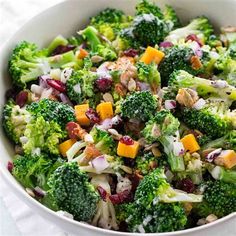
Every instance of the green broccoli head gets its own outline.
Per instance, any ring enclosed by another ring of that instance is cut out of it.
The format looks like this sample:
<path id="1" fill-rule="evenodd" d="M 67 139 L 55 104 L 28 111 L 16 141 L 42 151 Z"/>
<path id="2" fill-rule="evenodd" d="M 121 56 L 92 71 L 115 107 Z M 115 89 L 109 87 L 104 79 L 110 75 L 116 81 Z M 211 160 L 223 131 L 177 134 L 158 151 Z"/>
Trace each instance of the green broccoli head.
<path id="1" fill-rule="evenodd" d="M 139 205 L 148 208 L 146 209 L 151 208 L 152 204 L 158 203 L 160 202 L 164 203 L 183 202 L 201 202 L 202 200 L 202 195 L 189 194 L 173 189 L 167 181 L 164 172 L 164 170 L 162 169 L 157 168 L 152 172 L 145 176 L 144 177 L 142 181 L 140 183 L 135 193 L 135 197 L 134 199 L 137 203 Z"/>
<path id="2" fill-rule="evenodd" d="M 148 14 L 152 14 L 160 19 L 163 19 L 163 13 L 162 13 L 160 8 L 156 5 L 155 4 L 150 2 L 146 0 L 143 0 L 139 2 L 136 6 L 136 10 L 135 14 L 137 15 Z"/>
<path id="3" fill-rule="evenodd" d="M 75 120 L 74 109 L 68 105 L 60 102 L 48 99 L 43 99 L 38 102 L 34 102 L 29 105 L 27 105 L 26 110 L 30 112 L 33 116 L 38 117 L 42 117 L 47 121 L 54 121 L 61 126 L 62 129 L 64 129 L 67 123 Z"/>
<path id="4" fill-rule="evenodd" d="M 181 25 L 180 20 L 172 6 L 168 5 L 166 5 L 163 12 L 164 16 L 164 21 L 167 23 L 169 30 L 170 31 L 180 27 Z"/>
<path id="5" fill-rule="evenodd" d="M 206 42 L 208 40 L 209 36 L 213 34 L 213 27 L 210 23 L 207 17 L 201 16 L 203 17 L 198 17 L 192 20 L 187 26 L 173 30 L 169 34 L 165 39 L 166 41 L 173 42 L 174 44 L 179 42 L 181 40 L 185 39 L 188 35 L 195 34 L 198 38 L 202 40 L 202 42 Z"/>
<path id="6" fill-rule="evenodd" d="M 160 203 L 154 204 L 148 209 L 144 207 L 140 208 L 141 207 L 134 203 L 130 203 L 128 207 L 126 206 L 126 210 L 125 214 L 123 213 L 122 217 L 127 214 L 126 223 L 127 221 L 129 231 L 133 232 L 146 233 L 169 232 L 175 231 L 179 230 L 184 229 L 187 223 L 187 216 L 185 212 L 184 207 L 179 203 Z"/>
<path id="7" fill-rule="evenodd" d="M 149 91 L 143 91 L 139 92 L 135 92 L 128 96 L 121 103 L 121 115 L 126 118 L 132 118 L 144 121 L 146 121 L 153 116 L 156 112 L 158 108 L 158 104 L 157 97 L 153 96 Z"/>
<path id="8" fill-rule="evenodd" d="M 208 142 L 204 142 L 202 148 L 202 150 L 204 150 L 212 148 L 219 148 L 224 147 L 226 149 L 231 149 L 236 150 L 236 130 L 232 130 L 222 137 L 219 138 L 214 140 L 208 140 Z"/>
<path id="9" fill-rule="evenodd" d="M 100 198 L 98 194 L 93 186 L 89 181 L 88 177 L 85 173 L 81 172 L 79 168 L 77 163 L 65 163 L 54 171 L 54 172 L 50 177 L 48 183 L 50 190 L 49 192 L 51 193 L 55 201 L 55 202 L 59 209 L 66 211 L 72 214 L 76 220 L 83 221 L 88 221 L 92 219 L 96 212 L 97 204 Z"/>
<path id="10" fill-rule="evenodd" d="M 47 181 L 51 173 L 58 167 L 63 164 L 63 160 L 59 158 L 55 159 L 54 157 L 50 156 L 47 154 L 42 153 L 39 155 L 25 154 L 24 156 L 16 155 L 13 162 L 14 166 L 12 174 L 24 187 L 33 188 L 37 186 L 38 186 L 46 190 L 48 189 Z"/>
<path id="11" fill-rule="evenodd" d="M 152 14 L 143 14 L 135 17 L 133 21 L 133 31 L 132 31 L 135 38 L 141 45 L 145 47 L 148 46 L 154 46 L 154 45 L 159 43 L 163 40 L 167 33 L 168 28 L 165 22 L 161 20 Z"/>
<path id="12" fill-rule="evenodd" d="M 170 76 L 174 70 L 184 70 L 188 72 L 193 75 L 197 75 L 198 74 L 202 71 L 201 67 L 200 69 L 195 69 L 192 67 L 191 58 L 195 55 L 192 49 L 188 47 L 176 45 L 176 46 L 171 47 L 164 50 L 165 56 L 164 58 L 160 64 L 158 69 L 161 75 L 162 85 L 167 85 L 169 80 Z"/>
<path id="13" fill-rule="evenodd" d="M 39 76 L 49 73 L 51 68 L 59 68 L 69 64 L 68 63 L 75 65 L 76 63 L 76 59 L 72 50 L 63 54 L 50 57 L 47 57 L 48 53 L 48 49 L 42 50 L 38 50 L 36 44 L 31 43 L 24 41 L 16 46 L 13 51 L 9 61 L 9 72 L 12 78 L 14 85 L 21 88 L 25 88 L 27 83 L 31 81 L 36 80 Z"/>
<path id="14" fill-rule="evenodd" d="M 30 113 L 26 110 L 24 108 L 20 108 L 19 106 L 15 104 L 13 100 L 9 100 L 5 105 L 3 109 L 3 115 L 2 119 L 3 125 L 4 130 L 9 139 L 15 143 L 19 143 L 20 137 L 24 135 L 24 131 L 26 126 L 30 121 L 32 117 Z"/>
<path id="15" fill-rule="evenodd" d="M 236 88 L 228 84 L 227 82 L 220 80 L 213 81 L 194 76 L 187 72 L 183 70 L 179 70 L 172 73 L 171 77 L 168 83 L 168 86 L 171 91 L 176 94 L 180 88 L 189 88 L 197 91 L 198 95 L 203 97 L 205 98 L 214 97 L 218 98 L 225 99 L 226 102 L 230 103 L 236 100 Z"/>
<path id="16" fill-rule="evenodd" d="M 83 103 L 85 100 L 94 96 L 94 81 L 95 81 L 97 77 L 96 74 L 90 71 L 86 70 L 77 70 L 79 71 L 74 71 L 66 83 L 67 93 L 68 97 L 73 101 L 74 101 L 78 104 Z"/>
<path id="17" fill-rule="evenodd" d="M 29 123 L 27 124 L 25 128 L 24 135 L 20 140 L 21 140 L 23 149 L 25 153 L 29 154 L 29 155 L 33 153 L 42 152 L 40 151 L 47 152 L 53 154 L 59 154 L 59 151 L 58 146 L 60 142 L 60 140 L 66 137 L 66 134 L 61 128 L 55 121 L 46 121 L 42 116 L 35 119 L 34 119 Z"/>
<path id="18" fill-rule="evenodd" d="M 157 167 L 158 163 L 158 161 L 156 157 L 154 157 L 152 153 L 144 153 L 144 155 L 143 156 L 139 156 L 135 158 L 135 170 L 139 172 L 140 174 L 145 175 L 152 171 Z"/>
<path id="19" fill-rule="evenodd" d="M 142 62 L 138 62 L 136 65 L 138 73 L 138 79 L 141 81 L 145 82 L 150 85 L 151 88 L 154 93 L 156 92 L 158 87 L 159 87 L 161 83 L 161 79 L 160 74 L 155 63 L 146 64 Z"/>
<path id="20" fill-rule="evenodd" d="M 109 60 L 113 60 L 117 58 L 117 57 L 116 53 L 112 47 L 105 42 L 100 40 L 97 29 L 92 26 L 88 26 L 83 30 L 79 32 L 86 41 L 88 42 L 92 52 L 91 51 L 92 55 L 97 55 L 102 57 L 104 61 Z"/>
<path id="21" fill-rule="evenodd" d="M 94 141 L 95 145 L 96 148 L 100 151 L 105 154 L 114 154 L 116 149 L 116 145 L 113 139 L 107 132 L 103 130 L 98 128 L 99 127 L 93 127 L 89 134 L 91 135 Z"/>
<path id="22" fill-rule="evenodd" d="M 201 110 L 197 110 L 193 108 L 183 108 L 181 112 L 181 117 L 184 123 L 190 127 L 190 128 L 194 128 L 197 129 L 203 133 L 207 134 L 210 138 L 214 139 L 215 138 L 219 138 L 225 135 L 231 130 L 233 129 L 232 119 L 228 107 L 225 103 L 225 101 L 219 101 L 215 100 L 217 101 L 207 101 L 205 105 Z"/>
<path id="23" fill-rule="evenodd" d="M 177 118 L 176 118 L 172 115 L 170 111 L 166 110 L 162 110 L 158 112 L 157 112 L 154 117 L 151 118 L 145 125 L 145 127 L 142 133 L 148 143 L 152 143 L 158 141 L 159 139 L 160 138 L 164 136 L 170 136 L 175 135 L 175 134 L 178 130 L 180 124 Z"/>
<path id="24" fill-rule="evenodd" d="M 122 28 L 128 27 L 132 18 L 128 16 L 125 15 L 123 11 L 115 9 L 110 8 L 106 8 L 106 9 L 102 11 L 97 15 L 91 18 L 90 24 L 96 28 L 99 32 L 101 34 L 105 36 L 108 40 L 113 41 L 119 33 Z"/>
<path id="25" fill-rule="evenodd" d="M 206 217 L 211 214 L 213 214 L 219 217 L 223 217 L 233 212 L 236 212 L 236 187 L 235 183 L 227 183 L 220 181 L 208 181 L 202 184 L 202 186 L 204 190 L 203 197 L 203 202 L 196 205 L 195 209 L 193 210 L 201 217 Z"/>

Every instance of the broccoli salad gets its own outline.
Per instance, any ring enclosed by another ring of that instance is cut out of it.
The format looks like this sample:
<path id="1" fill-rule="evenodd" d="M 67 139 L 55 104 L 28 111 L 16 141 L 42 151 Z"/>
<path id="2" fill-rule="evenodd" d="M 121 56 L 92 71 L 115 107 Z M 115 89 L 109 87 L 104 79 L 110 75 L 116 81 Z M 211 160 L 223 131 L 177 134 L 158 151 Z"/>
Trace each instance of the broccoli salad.
<path id="1" fill-rule="evenodd" d="M 67 39 L 60 34 L 45 48 L 39 49 L 35 43 L 26 41 L 19 42 L 13 50 L 9 62 L 9 74 L 12 80 L 12 88 L 7 91 L 2 123 L 6 135 L 15 147 L 15 155 L 12 162 L 8 162 L 8 169 L 25 189 L 27 193 L 47 207 L 67 217 L 102 228 L 127 232 L 151 233 L 176 231 L 207 224 L 236 211 L 236 28 L 230 27 L 222 28 L 221 34 L 216 35 L 209 19 L 204 16 L 196 17 L 186 24 L 181 23 L 174 9 L 170 5 L 161 10 L 155 3 L 143 0 L 137 3 L 134 16 L 127 15 L 121 10 L 108 8 L 91 17 L 88 26 Z"/>

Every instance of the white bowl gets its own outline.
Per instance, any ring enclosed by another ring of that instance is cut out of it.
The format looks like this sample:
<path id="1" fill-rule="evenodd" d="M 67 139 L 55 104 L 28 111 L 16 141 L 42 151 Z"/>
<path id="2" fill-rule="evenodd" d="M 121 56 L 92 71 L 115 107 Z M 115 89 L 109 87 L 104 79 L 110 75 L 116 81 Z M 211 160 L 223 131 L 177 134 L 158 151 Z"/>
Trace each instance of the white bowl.
<path id="1" fill-rule="evenodd" d="M 7 67 L 9 56 L 13 47 L 21 40 L 26 40 L 34 42 L 41 46 L 45 45 L 58 34 L 68 36 L 75 33 L 79 29 L 83 28 L 88 23 L 89 17 L 97 13 L 98 11 L 108 7 L 120 8 L 126 12 L 132 14 L 137 1 L 133 0 L 68 0 L 52 7 L 35 17 L 26 24 L 2 47 L 0 55 L 0 104 L 2 109 L 4 102 L 4 96 L 5 92 L 10 86 L 10 80 L 7 71 Z M 35 211 L 64 230 L 81 236 L 88 235 L 95 235 L 99 236 L 106 235 L 118 235 L 123 236 L 127 235 L 140 236 L 145 234 L 135 234 L 118 232 L 105 230 L 72 220 L 59 216 L 56 213 L 45 207 L 28 195 L 7 170 L 7 162 L 10 161 L 14 150 L 0 128 L 0 148 L 1 152 L 0 161 L 0 169 L 5 180 L 15 194 Z M 236 7 L 236 0 L 200 0 L 196 1 L 188 0 L 159 0 L 158 3 L 162 6 L 165 2 L 170 4 L 177 10 L 183 22 L 199 15 L 207 15 L 218 30 L 220 26 L 235 25 L 236 17 L 235 13 Z M 236 236 L 236 212 L 213 223 L 203 226 L 186 230 L 171 233 L 149 234 L 150 235 L 179 235 L 198 236 L 201 234 L 219 236 L 225 235 L 232 236 Z"/>

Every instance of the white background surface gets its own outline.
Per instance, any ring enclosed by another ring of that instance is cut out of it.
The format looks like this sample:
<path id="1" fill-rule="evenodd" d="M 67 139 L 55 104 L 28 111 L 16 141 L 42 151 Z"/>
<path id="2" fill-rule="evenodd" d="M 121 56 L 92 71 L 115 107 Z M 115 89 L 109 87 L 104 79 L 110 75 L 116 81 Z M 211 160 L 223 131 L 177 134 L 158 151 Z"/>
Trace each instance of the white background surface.
<path id="1" fill-rule="evenodd" d="M 44 221 L 41 217 L 33 212 L 11 192 L 3 181 L 0 174 L 0 236 L 56 236 L 67 235 L 61 232 L 60 230 L 49 223 Z M 55 4 L 60 2 L 62 0 L 0 0 L 0 46 L 20 27 L 28 20 L 35 15 L 47 8 Z"/>

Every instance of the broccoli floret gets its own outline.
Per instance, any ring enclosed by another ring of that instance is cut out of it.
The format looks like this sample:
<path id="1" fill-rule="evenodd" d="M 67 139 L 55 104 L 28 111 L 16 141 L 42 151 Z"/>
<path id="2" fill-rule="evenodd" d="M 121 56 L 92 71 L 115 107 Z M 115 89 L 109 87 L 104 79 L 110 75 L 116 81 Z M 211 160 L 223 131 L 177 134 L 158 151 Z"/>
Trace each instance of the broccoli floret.
<path id="1" fill-rule="evenodd" d="M 227 84 L 227 82 L 220 80 L 213 81 L 194 76 L 185 71 L 181 70 L 178 71 L 174 72 L 173 72 L 170 79 L 168 83 L 169 88 L 173 93 L 177 94 L 178 90 L 181 88 L 190 88 L 196 90 L 199 96 L 201 96 L 205 98 L 214 97 L 224 99 L 229 103 L 236 100 L 236 88 Z M 223 84 L 223 86 L 219 85 Z"/>
<path id="2" fill-rule="evenodd" d="M 179 230 L 184 229 L 187 222 L 187 217 L 183 206 L 179 203 L 164 203 L 152 204 L 150 208 L 141 207 L 135 203 L 125 204 L 126 211 L 122 217 L 129 215 L 126 219 L 128 226 L 129 232 L 149 233 L 166 232 L 170 232 Z"/>
<path id="3" fill-rule="evenodd" d="M 141 45 L 145 47 L 148 46 L 154 46 L 154 45 L 159 43 L 163 40 L 167 33 L 167 28 L 168 28 L 164 21 L 161 20 L 152 14 L 143 14 L 135 17 L 133 21 L 133 31 L 132 31 L 135 38 Z"/>
<path id="4" fill-rule="evenodd" d="M 200 217 L 206 217 L 211 214 L 213 214 L 219 217 L 222 217 L 236 211 L 236 187 L 235 183 L 227 183 L 220 181 L 208 181 L 202 185 L 203 190 L 204 188 L 203 198 L 203 202 L 196 205 L 195 209 L 194 209 Z"/>
<path id="5" fill-rule="evenodd" d="M 164 151 L 168 157 L 168 161 L 171 167 L 172 172 L 173 171 L 182 171 L 185 169 L 184 164 L 183 157 L 175 152 L 175 145 L 177 145 L 182 146 L 179 139 L 179 135 L 178 131 L 180 123 L 179 123 L 178 119 L 173 116 L 170 112 L 166 110 L 163 110 L 159 112 L 145 124 L 145 128 L 143 129 L 142 134 L 147 142 L 151 143 L 159 141 L 163 146 L 164 147 Z"/>
<path id="6" fill-rule="evenodd" d="M 37 186 L 38 186 L 46 190 L 48 189 L 47 181 L 51 173 L 58 167 L 63 164 L 63 160 L 59 158 L 57 159 L 53 158 L 47 154 L 41 153 L 40 155 L 36 155 L 26 154 L 24 156 L 16 155 L 13 162 L 14 166 L 12 174 L 24 187 L 33 188 Z"/>
<path id="7" fill-rule="evenodd" d="M 150 85 L 151 88 L 154 94 L 157 92 L 157 88 L 159 87 L 161 83 L 161 79 L 160 74 L 155 63 L 146 64 L 142 62 L 138 62 L 136 65 L 138 73 L 138 79 L 141 81 L 145 82 Z"/>
<path id="8" fill-rule="evenodd" d="M 25 128 L 24 134 L 25 135 L 20 138 L 24 152 L 28 154 L 31 154 L 43 151 L 48 152 L 52 154 L 59 154 L 59 150 L 58 147 L 60 140 L 66 137 L 66 134 L 56 122 L 52 121 L 47 121 L 42 117 L 38 117 L 29 123 L 28 123 Z"/>
<path id="9" fill-rule="evenodd" d="M 155 157 L 154 157 L 152 153 L 144 153 L 144 155 L 143 156 L 139 156 L 135 158 L 135 170 L 139 172 L 142 175 L 146 175 L 150 172 L 157 168 L 158 164 L 158 159 Z"/>
<path id="10" fill-rule="evenodd" d="M 104 35 L 107 39 L 111 41 L 115 39 L 115 38 L 119 33 L 122 28 L 128 27 L 132 18 L 128 16 L 125 15 L 123 11 L 115 9 L 109 8 L 107 8 L 99 13 L 99 14 L 91 18 L 90 24 L 96 28 L 99 32 L 100 34 Z"/>
<path id="11" fill-rule="evenodd" d="M 117 58 L 116 52 L 111 47 L 111 46 L 101 41 L 98 35 L 98 31 L 92 26 L 88 26 L 88 27 L 81 31 L 80 32 L 81 35 L 86 39 L 90 46 L 91 47 L 92 55 L 97 55 L 101 56 L 104 60 L 104 61 L 109 60 L 113 60 Z"/>
<path id="12" fill-rule="evenodd" d="M 210 173 L 215 180 L 219 180 L 223 182 L 235 184 L 236 182 L 236 171 L 234 170 L 225 169 L 224 167 L 211 165 L 212 164 L 208 164 L 207 168 Z"/>
<path id="13" fill-rule="evenodd" d="M 208 141 L 210 142 L 205 142 L 201 149 L 204 150 L 212 148 L 218 148 L 231 149 L 236 150 L 236 130 L 233 130 L 229 132 L 224 136 L 214 140 Z"/>
<path id="14" fill-rule="evenodd" d="M 137 15 L 148 14 L 152 14 L 157 17 L 161 19 L 163 19 L 163 13 L 162 13 L 160 8 L 157 5 L 146 0 L 142 0 L 141 2 L 136 5 L 136 10 L 135 14 Z"/>
<path id="15" fill-rule="evenodd" d="M 197 110 L 193 108 L 183 108 L 181 112 L 181 118 L 185 124 L 189 126 L 190 128 L 197 129 L 203 133 L 207 134 L 209 138 L 219 138 L 225 135 L 231 130 L 233 129 L 233 125 L 232 120 L 230 113 L 232 113 L 228 110 L 228 106 L 227 106 L 224 101 L 219 101 L 215 100 L 217 101 L 207 101 L 205 105 L 201 110 Z"/>
<path id="16" fill-rule="evenodd" d="M 215 62 L 214 67 L 214 72 L 217 76 L 218 78 L 223 79 L 229 83 L 231 85 L 236 86 L 236 60 L 232 59 L 232 58 L 229 53 L 230 52 L 226 52 L 223 56 L 222 54 L 219 59 Z"/>
<path id="17" fill-rule="evenodd" d="M 77 163 L 65 163 L 54 171 L 54 172 L 50 177 L 48 183 L 50 189 L 49 191 L 52 195 L 54 199 L 56 204 L 60 210 L 66 211 L 72 214 L 76 220 L 81 221 L 88 221 L 92 219 L 96 212 L 98 202 L 100 198 L 93 185 L 89 181 L 88 176 L 80 170 Z"/>
<path id="18" fill-rule="evenodd" d="M 207 44 L 208 45 L 212 48 L 216 48 L 223 45 L 222 44 L 222 43 L 219 37 L 213 34 L 211 35 L 210 35 L 208 39 Z"/>
<path id="19" fill-rule="evenodd" d="M 36 44 L 31 43 L 24 41 L 15 47 L 9 61 L 9 72 L 12 78 L 13 82 L 16 86 L 21 88 L 25 88 L 27 83 L 34 80 L 37 80 L 38 76 L 49 73 L 51 68 L 59 68 L 65 66 L 69 63 L 71 65 L 76 62 L 76 58 L 72 50 L 63 54 L 50 57 L 47 57 L 48 49 L 39 51 L 37 48 Z"/>
<path id="20" fill-rule="evenodd" d="M 152 95 L 149 91 L 143 91 L 139 92 L 135 92 L 128 96 L 122 101 L 121 102 L 121 115 L 126 118 L 132 118 L 137 119 L 142 121 L 146 121 L 153 116 L 156 112 L 158 108 L 158 102 L 156 97 Z"/>
<path id="21" fill-rule="evenodd" d="M 106 200 L 101 199 L 98 204 L 97 208 L 96 213 L 91 221 L 92 225 L 107 229 L 112 229 L 117 230 L 118 228 L 116 217 L 115 209 L 112 203 L 109 198 L 105 199 Z M 101 187 L 105 190 L 107 194 L 111 194 L 111 188 L 108 181 L 108 176 L 103 174 L 99 175 L 95 175 L 91 180 L 92 185 L 93 184 L 95 188 Z"/>
<path id="22" fill-rule="evenodd" d="M 189 194 L 173 189 L 170 185 L 166 180 L 163 169 L 157 169 L 152 172 L 144 177 L 140 183 L 135 193 L 134 202 L 129 204 L 122 213 L 121 219 L 125 218 L 128 225 L 129 230 L 132 232 L 142 232 L 140 233 L 149 232 L 162 232 L 173 231 L 183 229 L 187 221 L 187 217 L 183 207 L 180 202 L 202 202 L 202 196 L 200 195 Z"/>
<path id="23" fill-rule="evenodd" d="M 194 69 L 192 66 L 191 59 L 195 55 L 192 49 L 188 47 L 179 45 L 174 46 L 165 50 L 164 49 L 165 56 L 161 63 L 160 64 L 158 69 L 161 75 L 161 79 L 162 85 L 166 86 L 168 83 L 170 76 L 174 70 L 184 70 L 188 72 L 193 75 L 195 75 L 200 74 L 198 73 L 202 71 L 202 68 L 198 69 Z"/>
<path id="24" fill-rule="evenodd" d="M 204 42 L 205 42 L 208 40 L 209 36 L 213 34 L 213 26 L 211 25 L 209 21 L 206 17 L 202 16 L 194 19 L 186 26 L 181 28 L 176 29 L 170 32 L 168 36 L 164 39 L 167 41 L 171 42 L 175 44 L 179 42 L 180 40 L 184 39 L 189 35 L 194 34 L 200 39 Z"/>
<path id="25" fill-rule="evenodd" d="M 164 16 L 164 20 L 167 24 L 168 25 L 169 31 L 171 31 L 175 29 L 180 27 L 181 25 L 180 20 L 172 6 L 168 5 L 166 5 L 163 12 Z"/>
<path id="26" fill-rule="evenodd" d="M 96 74 L 92 72 L 87 70 L 88 69 L 82 69 L 84 70 L 73 71 L 72 75 L 70 77 L 67 81 L 66 84 L 67 94 L 70 99 L 78 104 L 79 104 L 83 103 L 86 99 L 91 98 L 94 96 L 94 81 L 96 80 L 97 76 Z"/>
<path id="27" fill-rule="evenodd" d="M 94 140 L 95 146 L 98 150 L 105 154 L 114 154 L 114 153 L 116 149 L 116 145 L 112 137 L 105 131 L 96 127 L 94 127 L 90 132 L 90 134 Z"/>
<path id="28" fill-rule="evenodd" d="M 33 116 L 37 117 L 41 117 L 41 116 L 47 121 L 54 121 L 60 125 L 62 129 L 64 129 L 66 124 L 71 121 L 75 121 L 75 117 L 73 108 L 66 104 L 60 103 L 62 102 L 55 101 L 48 99 L 43 99 L 38 102 L 34 102 L 29 105 L 27 105 L 26 110 L 30 112 Z"/>
<path id="29" fill-rule="evenodd" d="M 23 108 L 21 108 L 17 105 L 15 104 L 13 100 L 9 100 L 5 105 L 3 109 L 3 115 L 2 119 L 3 125 L 4 130 L 9 139 L 15 143 L 19 143 L 19 141 L 20 137 L 24 135 L 24 131 L 26 126 L 30 121 L 31 120 L 31 116 L 29 112 Z"/>

